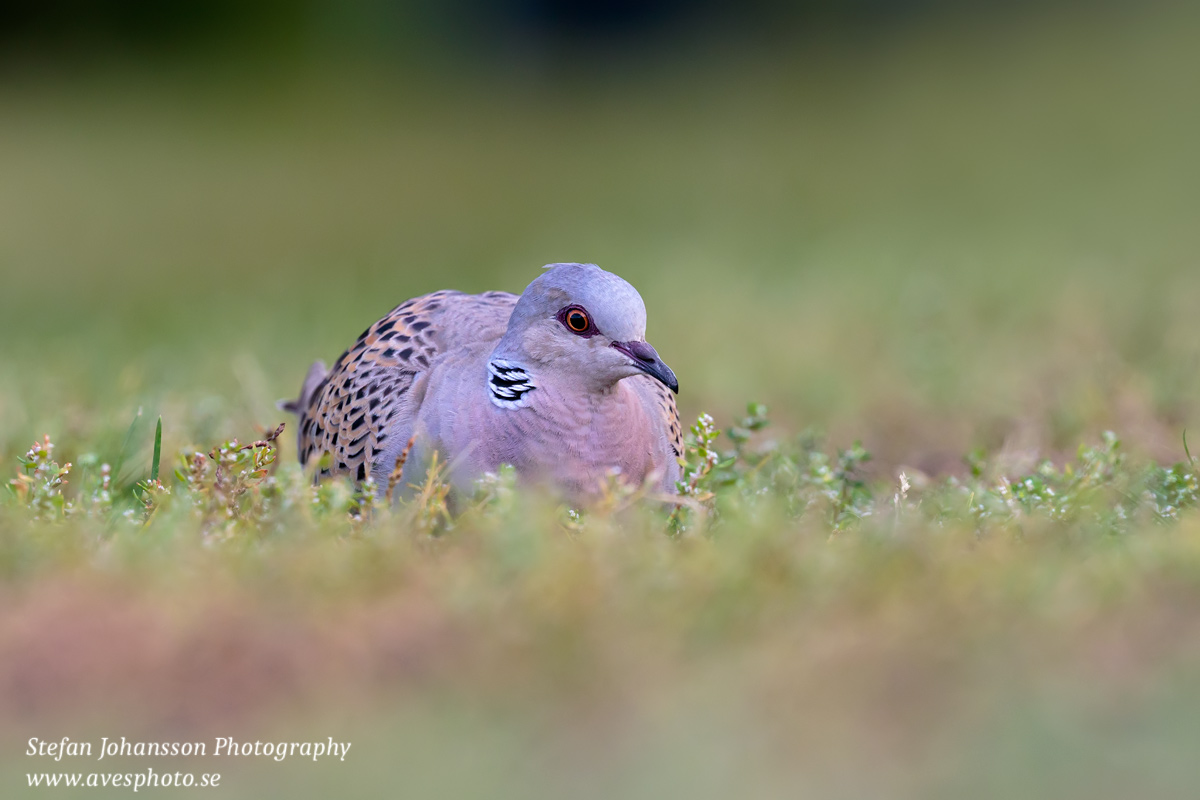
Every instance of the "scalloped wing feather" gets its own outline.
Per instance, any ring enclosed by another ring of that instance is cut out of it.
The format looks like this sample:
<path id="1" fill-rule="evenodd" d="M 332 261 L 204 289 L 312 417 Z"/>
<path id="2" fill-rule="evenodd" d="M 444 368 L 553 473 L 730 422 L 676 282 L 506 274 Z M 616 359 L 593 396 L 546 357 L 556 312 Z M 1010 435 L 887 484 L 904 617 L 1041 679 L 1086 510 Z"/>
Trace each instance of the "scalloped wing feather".
<path id="1" fill-rule="evenodd" d="M 440 355 L 466 343 L 499 340 L 518 297 L 502 291 L 471 295 L 445 290 L 407 300 L 364 331 L 353 346 L 341 355 L 325 377 L 310 388 L 309 381 L 296 404 L 300 409 L 299 454 L 302 465 L 329 455 L 329 464 L 323 464 L 318 475 L 349 473 L 360 481 L 371 473 L 380 457 L 406 442 L 420 406 L 419 382 Z"/>
<path id="2" fill-rule="evenodd" d="M 653 390 L 659 417 L 664 427 L 664 431 L 675 457 L 679 458 L 683 453 L 683 442 L 682 427 L 680 421 L 675 394 L 668 388 L 660 382 L 652 378 L 643 379 L 650 385 Z"/>

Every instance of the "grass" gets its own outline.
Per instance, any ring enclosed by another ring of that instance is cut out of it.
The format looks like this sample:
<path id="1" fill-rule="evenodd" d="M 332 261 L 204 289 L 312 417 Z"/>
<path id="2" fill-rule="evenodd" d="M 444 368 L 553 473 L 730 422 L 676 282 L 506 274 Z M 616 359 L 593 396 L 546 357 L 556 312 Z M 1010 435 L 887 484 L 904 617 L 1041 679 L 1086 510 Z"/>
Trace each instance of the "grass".
<path id="1" fill-rule="evenodd" d="M 455 787 L 456 796 L 558 796 L 586 773 L 631 795 L 684 789 L 714 798 L 735 790 L 765 796 L 794 791 L 912 794 L 978 792 L 1000 797 L 1054 789 L 1071 795 L 1144 785 L 1131 776 L 1160 775 L 1166 797 L 1191 783 L 1188 754 L 1197 734 L 1181 708 L 1194 708 L 1195 613 L 1200 602 L 1200 485 L 1189 462 L 1169 467 L 1129 459 L 1111 434 L 1067 464 L 1040 463 L 1029 475 L 1008 476 L 975 459 L 968 477 L 871 484 L 860 473 L 869 456 L 860 446 L 830 454 L 811 436 L 773 438 L 762 407 L 753 405 L 725 437 L 703 416 L 690 432 L 682 509 L 663 508 L 615 485 L 600 507 L 574 512 L 515 486 L 511 473 L 493 477 L 452 516 L 437 476 L 397 507 L 378 506 L 349 482 L 314 485 L 295 465 L 277 463 L 275 437 L 180 455 L 174 482 L 115 486 L 106 466 L 68 485 L 47 441 L 27 453 L 0 517 L 0 569 L 4 570 L 5 713 L 13 750 L 30 725 L 97 739 L 112 727 L 150 739 L 223 735 L 287 739 L 300 730 L 338 731 L 362 746 L 356 763 L 294 774 L 256 764 L 221 762 L 234 797 L 276 792 L 319 795 L 336 784 L 367 796 L 386 780 L 429 795 Z M 1130 766 L 1119 782 L 1083 766 L 1091 754 L 1113 751 Z M 461 748 L 479 748 L 472 772 L 461 774 Z M 13 781 L 31 766 L 8 759 Z M 392 772 L 396 749 L 413 759 Z"/>
<path id="2" fill-rule="evenodd" d="M 1200 549 L 1196 472 L 1182 436 L 1200 420 L 1196 142 L 1194 14 L 1165 8 L 1131 17 L 1036 18 L 1023 28 L 915 30 L 880 47 L 841 45 L 674 60 L 609 73 L 414 76 L 370 67 L 224 79 L 113 68 L 85 77 L 7 73 L 0 95 L 0 459 L 13 470 L 0 510 L 0 763 L 4 783 L 24 781 L 27 737 L 341 736 L 354 742 L 350 765 L 224 763 L 227 796 L 378 796 L 381 784 L 418 796 L 1113 796 L 1184 797 L 1195 781 Z M 295 393 L 308 362 L 334 357 L 368 323 L 406 296 L 439 288 L 519 290 L 544 261 L 592 259 L 632 280 L 648 301 L 651 340 L 682 379 L 681 404 L 693 427 L 681 509 L 662 508 L 614 485 L 600 508 L 570 511 L 496 476 L 452 515 L 436 473 L 404 504 L 385 508 L 348 483 L 309 484 L 273 403 Z"/>

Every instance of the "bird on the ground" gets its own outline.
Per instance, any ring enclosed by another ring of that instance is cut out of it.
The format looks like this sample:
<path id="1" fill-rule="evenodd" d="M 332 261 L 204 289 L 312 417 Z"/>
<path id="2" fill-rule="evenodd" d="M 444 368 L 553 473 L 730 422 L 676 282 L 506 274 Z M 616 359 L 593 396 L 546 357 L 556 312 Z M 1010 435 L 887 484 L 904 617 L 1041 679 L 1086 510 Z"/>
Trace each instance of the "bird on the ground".
<path id="1" fill-rule="evenodd" d="M 411 443 L 399 481 L 407 486 L 419 477 L 435 451 L 447 467 L 452 487 L 467 492 L 481 475 L 512 464 L 521 480 L 554 486 L 570 499 L 588 499 L 615 475 L 623 482 L 673 493 L 679 476 L 682 435 L 674 395 L 678 390 L 677 377 L 645 340 L 646 308 L 637 290 L 625 280 L 592 264 L 551 264 L 518 296 L 501 291 L 472 295 L 446 290 L 407 300 L 367 329 L 328 371 L 321 361 L 311 366 L 298 399 L 282 406 L 299 415 L 299 456 L 302 465 L 317 462 L 320 475 L 348 474 L 361 481 L 372 475 L 382 494 L 398 461 Z"/>

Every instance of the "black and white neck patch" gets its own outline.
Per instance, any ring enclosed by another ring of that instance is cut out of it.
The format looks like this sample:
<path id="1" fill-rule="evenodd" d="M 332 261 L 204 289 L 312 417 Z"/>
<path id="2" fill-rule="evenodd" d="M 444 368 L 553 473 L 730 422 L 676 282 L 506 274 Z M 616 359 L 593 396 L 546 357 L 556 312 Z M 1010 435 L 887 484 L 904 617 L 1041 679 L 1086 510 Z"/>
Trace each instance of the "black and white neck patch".
<path id="1" fill-rule="evenodd" d="M 492 404 L 505 409 L 517 409 L 528 406 L 528 396 L 536 387 L 531 375 L 518 365 L 502 359 L 493 359 L 488 364 L 489 378 L 488 382 L 489 396 Z"/>

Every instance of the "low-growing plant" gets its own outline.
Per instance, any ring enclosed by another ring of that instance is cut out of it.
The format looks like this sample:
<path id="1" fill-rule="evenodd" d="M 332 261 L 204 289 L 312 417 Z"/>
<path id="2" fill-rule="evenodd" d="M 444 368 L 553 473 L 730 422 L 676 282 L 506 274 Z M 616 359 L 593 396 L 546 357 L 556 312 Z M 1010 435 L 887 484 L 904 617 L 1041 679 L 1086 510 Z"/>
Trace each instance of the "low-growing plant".
<path id="1" fill-rule="evenodd" d="M 728 520 L 769 507 L 784 520 L 809 520 L 833 534 L 877 519 L 972 527 L 979 532 L 1003 529 L 1019 534 L 1031 523 L 1123 533 L 1147 521 L 1169 523 L 1200 502 L 1200 482 L 1190 460 L 1169 466 L 1130 462 L 1115 434 L 1106 432 L 1096 445 L 1081 446 L 1074 460 L 1060 465 L 1046 459 L 1024 475 L 995 475 L 982 451 L 967 456 L 968 474 L 914 483 L 904 473 L 872 483 L 865 470 L 872 456 L 860 443 L 830 451 L 820 436 L 810 432 L 788 439 L 768 437 L 770 423 L 766 407 L 754 403 L 726 430 L 719 429 L 710 415 L 700 415 L 687 434 L 676 496 L 664 497 L 648 486 L 628 486 L 614 473 L 601 488 L 598 501 L 587 509 L 562 508 L 561 523 L 567 530 L 584 531 L 593 517 L 610 518 L 633 505 L 662 509 L 661 528 L 670 536 L 699 533 L 724 534 Z M 420 482 L 400 487 L 404 455 L 384 492 L 372 479 L 357 483 L 343 477 L 314 482 L 312 473 L 278 463 L 282 424 L 246 445 L 234 439 L 204 451 L 189 449 L 179 456 L 172 482 L 162 482 L 156 470 L 162 439 L 161 420 L 156 430 L 150 475 L 136 481 L 132 504 L 120 502 L 113 488 L 115 469 L 91 453 L 80 456 L 81 483 L 71 488 L 72 464 L 58 465 L 49 436 L 34 444 L 19 462 L 17 475 L 7 484 L 9 503 L 35 522 L 47 524 L 78 515 L 103 523 L 97 530 L 101 537 L 120 523 L 154 530 L 163 514 L 188 516 L 206 541 L 283 533 L 300 520 L 340 520 L 338 531 L 403 531 L 426 537 L 451 533 L 460 514 L 508 514 L 517 491 L 514 471 L 508 467 L 482 478 L 473 497 L 455 498 L 447 478 L 447 466 L 435 452 Z"/>
<path id="2" fill-rule="evenodd" d="M 7 486 L 18 504 L 29 510 L 34 519 L 43 520 L 61 519 L 73 511 L 73 505 L 67 498 L 64 492 L 72 467 L 71 462 L 61 466 L 51 456 L 55 447 L 47 434 L 41 442 L 36 442 L 19 461 L 21 468 Z"/>

